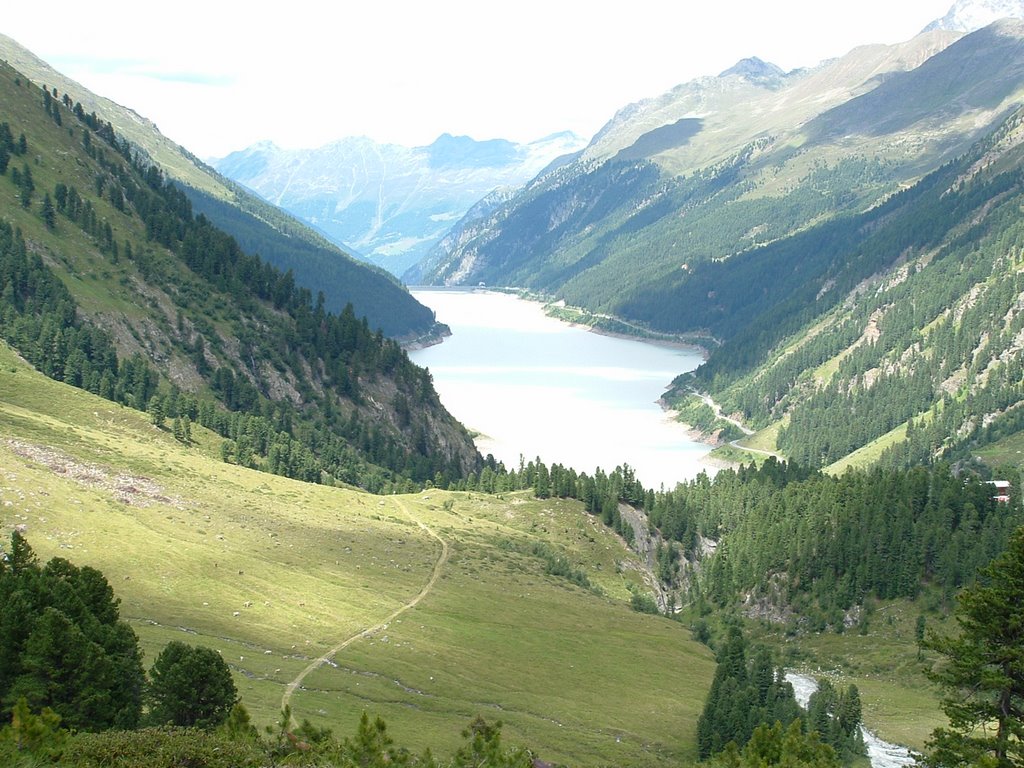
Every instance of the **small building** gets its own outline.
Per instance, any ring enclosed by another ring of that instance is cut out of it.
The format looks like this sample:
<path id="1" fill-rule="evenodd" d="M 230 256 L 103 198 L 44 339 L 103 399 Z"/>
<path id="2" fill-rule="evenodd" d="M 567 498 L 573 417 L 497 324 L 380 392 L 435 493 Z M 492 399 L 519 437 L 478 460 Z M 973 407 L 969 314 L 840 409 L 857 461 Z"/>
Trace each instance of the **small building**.
<path id="1" fill-rule="evenodd" d="M 1008 503 L 1010 500 L 1010 482 L 1005 480 L 991 480 L 986 482 L 994 487 L 994 492 L 993 499 L 1001 503 Z"/>

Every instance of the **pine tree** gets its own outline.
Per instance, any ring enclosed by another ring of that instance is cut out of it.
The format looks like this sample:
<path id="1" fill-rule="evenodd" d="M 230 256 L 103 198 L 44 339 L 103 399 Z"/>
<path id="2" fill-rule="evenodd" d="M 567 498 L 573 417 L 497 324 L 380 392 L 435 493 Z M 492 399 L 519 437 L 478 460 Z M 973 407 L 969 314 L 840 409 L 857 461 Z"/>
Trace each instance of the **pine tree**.
<path id="1" fill-rule="evenodd" d="M 171 641 L 161 652 L 151 668 L 149 694 L 152 704 L 150 717 L 154 724 L 170 724 L 178 726 L 210 728 L 225 722 L 238 700 L 237 691 L 226 663 L 215 650 L 201 646 L 191 646 L 179 641 Z"/>
<path id="2" fill-rule="evenodd" d="M 166 415 L 162 397 L 158 396 L 151 398 L 148 408 L 152 424 L 158 428 L 162 429 L 165 425 Z"/>
<path id="3" fill-rule="evenodd" d="M 942 707 L 949 720 L 949 727 L 936 729 L 929 743 L 929 765 L 945 766 L 986 764 L 1001 768 L 1024 765 L 1024 601 L 1024 527 L 1013 534 L 1006 550 L 981 571 L 979 580 L 960 594 L 955 614 L 960 630 L 958 637 L 947 638 L 931 635 L 926 642 L 926 647 L 941 654 L 945 661 L 928 675 L 945 689 Z"/>
<path id="4" fill-rule="evenodd" d="M 47 228 L 51 231 L 55 229 L 56 223 L 56 214 L 54 206 L 49 193 L 45 193 L 42 205 L 42 217 Z"/>

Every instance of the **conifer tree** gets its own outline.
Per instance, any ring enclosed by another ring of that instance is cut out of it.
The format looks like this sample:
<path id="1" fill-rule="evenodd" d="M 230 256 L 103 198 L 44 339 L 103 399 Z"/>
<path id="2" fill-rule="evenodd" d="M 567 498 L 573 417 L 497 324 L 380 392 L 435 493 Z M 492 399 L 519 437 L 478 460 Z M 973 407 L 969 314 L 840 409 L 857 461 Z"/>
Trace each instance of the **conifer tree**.
<path id="1" fill-rule="evenodd" d="M 150 716 L 154 724 L 168 724 L 187 727 L 212 728 L 226 721 L 238 700 L 237 691 L 226 663 L 215 650 L 201 646 L 191 646 L 179 641 L 171 641 L 161 652 L 151 668 L 149 694 L 152 706 Z"/>
<path id="2" fill-rule="evenodd" d="M 942 654 L 943 662 L 929 674 L 945 691 L 942 707 L 949 720 L 949 727 L 936 729 L 929 743 L 929 764 L 934 766 L 989 765 L 1001 768 L 1024 765 L 1024 603 L 1020 600 L 1024 590 L 1024 527 L 1013 534 L 1006 550 L 982 570 L 978 581 L 960 594 L 955 614 L 960 631 L 957 637 L 929 636 L 925 646 Z"/>

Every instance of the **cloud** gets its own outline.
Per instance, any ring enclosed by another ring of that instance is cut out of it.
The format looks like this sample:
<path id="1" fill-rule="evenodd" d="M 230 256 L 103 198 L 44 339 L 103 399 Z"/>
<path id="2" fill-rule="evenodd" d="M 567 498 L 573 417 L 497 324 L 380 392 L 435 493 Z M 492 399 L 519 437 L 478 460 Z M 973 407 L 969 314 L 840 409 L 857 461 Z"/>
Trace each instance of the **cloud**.
<path id="1" fill-rule="evenodd" d="M 167 82 L 223 87 L 229 87 L 237 83 L 237 77 L 233 74 L 218 72 L 207 72 L 192 70 L 184 70 L 177 67 L 162 69 L 153 66 L 154 62 L 149 59 L 64 55 L 52 56 L 49 63 L 61 72 L 86 73 L 97 76 L 114 75 Z"/>

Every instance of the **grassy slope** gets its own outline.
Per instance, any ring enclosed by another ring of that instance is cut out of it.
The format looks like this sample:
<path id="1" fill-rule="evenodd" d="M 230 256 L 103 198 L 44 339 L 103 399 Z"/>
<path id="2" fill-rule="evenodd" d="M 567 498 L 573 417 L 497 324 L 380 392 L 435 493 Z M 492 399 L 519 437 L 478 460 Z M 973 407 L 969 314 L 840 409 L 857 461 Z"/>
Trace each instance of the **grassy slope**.
<path id="1" fill-rule="evenodd" d="M 303 484 L 223 464 L 216 458 L 220 441 L 199 428 L 187 450 L 135 412 L 39 376 L 0 345 L 0 530 L 6 538 L 14 525 L 27 525 L 26 536 L 43 560 L 57 555 L 100 568 L 111 582 L 146 651 L 148 665 L 168 639 L 180 638 L 217 647 L 231 665 L 244 700 L 261 724 L 276 718 L 285 688 L 317 656 L 388 616 L 413 599 L 429 580 L 442 548 L 421 523 L 449 543 L 450 555 L 436 584 L 420 604 L 371 637 L 355 640 L 330 665 L 312 673 L 291 701 L 296 716 L 351 734 L 362 709 L 385 716 L 398 743 L 447 751 L 458 741 L 458 732 L 476 712 L 505 722 L 509 741 L 531 745 L 545 758 L 580 765 L 653 765 L 692 759 L 695 723 L 714 668 L 710 654 L 680 624 L 631 612 L 625 605 L 632 557 L 617 538 L 592 523 L 575 503 L 430 492 L 413 497 L 387 498 Z M 501 543 L 524 545 L 539 539 L 553 543 L 603 588 L 603 598 L 544 574 L 541 561 Z"/>
<path id="2" fill-rule="evenodd" d="M 1005 438 L 993 444 L 977 450 L 975 453 L 990 466 L 997 467 L 1012 465 L 1019 465 L 1024 463 L 1022 456 L 1024 452 L 1024 434 L 1017 434 Z"/>

